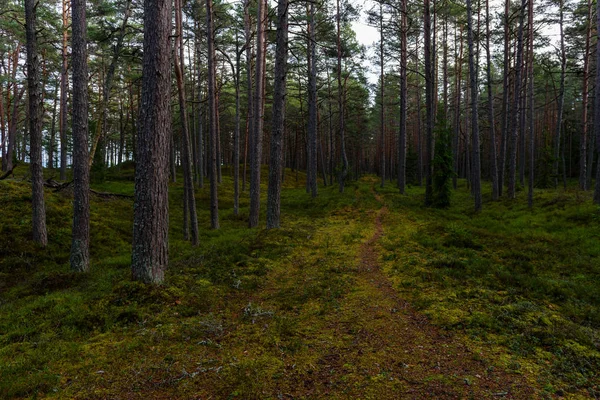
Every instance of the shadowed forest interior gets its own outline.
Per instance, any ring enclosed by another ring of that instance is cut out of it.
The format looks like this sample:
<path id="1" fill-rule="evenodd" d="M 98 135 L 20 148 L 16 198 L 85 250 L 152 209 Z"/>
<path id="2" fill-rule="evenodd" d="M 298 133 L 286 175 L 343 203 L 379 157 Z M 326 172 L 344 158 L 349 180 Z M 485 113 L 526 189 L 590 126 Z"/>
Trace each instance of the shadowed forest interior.
<path id="1" fill-rule="evenodd" d="M 0 3 L 0 121 L 2 170 L 0 184 L 0 398 L 169 398 L 180 399 L 412 398 L 597 398 L 600 394 L 600 93 L 600 4 L 590 0 L 418 0 L 324 0 L 295 2 L 287 0 L 6 0 Z"/>

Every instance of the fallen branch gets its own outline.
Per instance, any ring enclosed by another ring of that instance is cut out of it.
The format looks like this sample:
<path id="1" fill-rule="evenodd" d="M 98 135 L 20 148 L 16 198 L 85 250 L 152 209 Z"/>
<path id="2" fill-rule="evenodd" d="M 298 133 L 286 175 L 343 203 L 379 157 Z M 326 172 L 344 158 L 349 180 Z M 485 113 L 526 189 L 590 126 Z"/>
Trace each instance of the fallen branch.
<path id="1" fill-rule="evenodd" d="M 100 197 L 107 198 L 112 198 L 116 197 L 117 198 L 122 198 L 133 199 L 134 197 L 133 195 L 129 195 L 116 193 L 105 192 L 101 192 L 91 189 L 90 188 L 90 192 Z"/>
<path id="2" fill-rule="evenodd" d="M 6 172 L 1 176 L 0 175 L 0 180 L 4 180 L 5 179 L 12 174 L 15 168 L 17 167 L 18 163 L 15 163 L 11 169 Z"/>

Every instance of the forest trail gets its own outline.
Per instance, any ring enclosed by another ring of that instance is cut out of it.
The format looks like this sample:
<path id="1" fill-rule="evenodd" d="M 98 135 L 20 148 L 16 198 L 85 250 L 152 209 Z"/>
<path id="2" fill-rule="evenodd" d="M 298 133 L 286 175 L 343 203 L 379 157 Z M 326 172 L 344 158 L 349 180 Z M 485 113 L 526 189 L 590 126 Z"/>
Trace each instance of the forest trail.
<path id="1" fill-rule="evenodd" d="M 523 376 L 504 372 L 487 361 L 487 355 L 472 353 L 459 338 L 430 324 L 425 316 L 415 311 L 407 302 L 400 298 L 379 266 L 378 240 L 385 234 L 382 220 L 388 211 L 377 194 L 373 193 L 381 207 L 373 217 L 374 231 L 371 237 L 360 246 L 358 267 L 353 286 L 336 313 L 328 317 L 329 328 L 341 337 L 346 337 L 345 345 L 330 351 L 322 358 L 319 373 L 325 394 L 345 398 L 409 398 L 413 399 L 432 398 L 497 398 L 530 399 L 535 397 L 534 390 L 528 385 Z M 345 381 L 343 371 L 355 364 L 363 374 L 372 376 L 368 381 Z"/>

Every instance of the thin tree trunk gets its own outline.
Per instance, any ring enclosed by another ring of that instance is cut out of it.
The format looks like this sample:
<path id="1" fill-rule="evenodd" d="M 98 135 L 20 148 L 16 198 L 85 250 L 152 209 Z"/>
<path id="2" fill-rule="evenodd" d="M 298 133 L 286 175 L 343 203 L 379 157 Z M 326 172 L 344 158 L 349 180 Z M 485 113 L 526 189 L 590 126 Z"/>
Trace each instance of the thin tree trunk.
<path id="1" fill-rule="evenodd" d="M 433 200 L 432 195 L 433 167 L 432 163 L 433 149 L 433 117 L 434 113 L 433 106 L 433 77 L 431 47 L 431 24 L 430 5 L 429 0 L 424 0 L 424 54 L 425 74 L 426 116 L 425 128 L 426 138 L 426 155 L 425 159 L 426 169 L 426 178 L 425 205 L 430 206 Z"/>
<path id="2" fill-rule="evenodd" d="M 316 59 L 315 5 L 312 1 L 310 4 L 308 33 L 308 47 L 307 51 L 309 83 L 308 92 L 308 131 L 307 174 L 307 180 L 308 188 L 313 198 L 317 196 L 318 191 L 317 180 L 317 93 L 316 82 L 317 78 Z"/>
<path id="3" fill-rule="evenodd" d="M 459 174 L 459 147 L 460 129 L 461 121 L 460 116 L 461 96 L 462 90 L 461 86 L 463 55 L 463 29 L 461 25 L 459 34 L 460 48 L 458 57 L 456 61 L 455 91 L 456 101 L 455 105 L 454 124 L 454 131 L 452 149 L 453 147 L 453 160 L 454 168 L 453 185 L 454 189 L 457 189 L 457 182 Z"/>
<path id="4" fill-rule="evenodd" d="M 68 76 L 68 7 L 67 9 L 68 0 L 62 0 L 62 50 L 61 54 L 62 58 L 61 79 L 60 112 L 59 123 L 61 148 L 60 161 L 60 179 L 64 181 L 66 180 L 67 157 L 67 120 Z"/>
<path id="5" fill-rule="evenodd" d="M 278 19 L 276 47 L 275 72 L 273 106 L 273 123 L 270 147 L 270 160 L 268 194 L 267 205 L 267 229 L 280 228 L 280 199 L 282 178 L 283 146 L 283 139 L 285 123 L 285 109 L 286 87 L 287 64 L 288 50 L 288 0 L 279 0 L 278 5 Z"/>
<path id="6" fill-rule="evenodd" d="M 566 53 L 564 40 L 563 23 L 563 0 L 561 0 L 559 6 L 559 20 L 560 42 L 561 71 L 559 92 L 557 102 L 557 120 L 555 129 L 554 144 L 554 156 L 553 169 L 554 183 L 555 189 L 558 185 L 560 152 L 560 145 L 562 133 L 562 124 L 564 105 L 565 79 L 566 71 Z"/>
<path id="7" fill-rule="evenodd" d="M 33 240 L 44 248 L 47 244 L 47 235 L 42 163 L 42 117 L 40 64 L 39 60 L 37 40 L 37 21 L 35 0 L 25 0 L 26 33 L 27 45 L 27 72 L 29 115 L 30 155 L 30 163 L 32 186 L 32 220 Z"/>
<path id="8" fill-rule="evenodd" d="M 523 31 L 525 8 L 527 0 L 522 0 L 520 10 L 517 49 L 517 57 L 515 65 L 515 79 L 514 92 L 513 107 L 511 115 L 511 129 L 509 163 L 509 171 L 507 193 L 508 197 L 512 199 L 516 197 L 516 172 L 517 148 L 519 133 L 518 120 L 521 86 L 521 72 L 523 53 Z"/>
<path id="9" fill-rule="evenodd" d="M 588 190 L 587 169 L 593 166 L 587 164 L 588 160 L 587 154 L 588 128 L 588 108 L 589 86 L 589 68 L 592 27 L 591 28 L 592 18 L 592 1 L 588 0 L 588 14 L 586 32 L 586 40 L 584 58 L 583 94 L 582 103 L 583 114 L 582 119 L 582 129 L 580 151 L 580 168 L 579 183 L 580 189 L 587 191 Z M 593 153 L 593 149 L 589 150 Z"/>
<path id="10" fill-rule="evenodd" d="M 481 187 L 480 147 L 479 140 L 478 96 L 478 88 L 475 64 L 474 39 L 472 16 L 472 4 L 471 0 L 467 0 L 468 39 L 469 53 L 469 68 L 470 78 L 471 100 L 471 113 L 472 145 L 472 191 L 474 196 L 475 210 L 480 211 L 482 206 Z"/>
<path id="11" fill-rule="evenodd" d="M 217 149 L 218 134 L 217 129 L 217 116 L 215 64 L 214 20 L 212 0 L 206 0 L 206 19 L 208 58 L 208 87 L 209 121 L 209 152 L 207 153 L 209 161 L 210 187 L 210 201 L 211 225 L 212 229 L 219 229 L 218 200 Z"/>
<path id="12" fill-rule="evenodd" d="M 510 59 L 510 0 L 505 0 L 504 25 L 504 52 L 503 75 L 503 87 L 501 139 L 500 140 L 500 154 L 498 166 L 498 195 L 502 196 L 505 179 L 507 145 L 509 134 L 509 81 Z"/>
<path id="13" fill-rule="evenodd" d="M 600 78 L 600 1 L 598 0 L 596 8 L 596 34 L 597 38 L 596 53 L 596 73 L 594 115 L 594 132 L 596 144 L 596 152 L 600 155 Z M 597 161 L 596 178 L 594 196 L 594 204 L 600 204 L 600 156 L 599 156 Z"/>
<path id="14" fill-rule="evenodd" d="M 73 147 L 73 167 L 74 187 L 72 241 L 70 257 L 71 270 L 75 272 L 87 272 L 89 268 L 89 248 L 90 226 L 88 147 L 88 92 L 87 37 L 86 0 L 72 0 L 72 60 L 73 82 L 73 115 L 72 119 Z"/>
<path id="15" fill-rule="evenodd" d="M 401 0 L 400 43 L 400 119 L 398 145 L 398 186 L 400 194 L 404 194 L 406 185 L 406 152 L 407 130 L 407 0 Z"/>
<path id="16" fill-rule="evenodd" d="M 182 161 L 184 181 L 184 210 L 187 209 L 187 217 L 189 217 L 189 226 L 191 229 L 191 239 L 192 245 L 197 246 L 199 243 L 199 236 L 195 197 L 194 192 L 192 161 L 192 149 L 189 131 L 187 116 L 184 75 L 184 59 L 182 17 L 182 5 L 181 0 L 175 0 L 175 18 L 176 24 L 175 35 L 176 33 L 174 52 L 174 66 L 178 93 L 183 153 Z M 184 228 L 184 236 L 187 236 L 187 229 Z"/>
<path id="17" fill-rule="evenodd" d="M 339 192 L 344 193 L 345 182 L 348 172 L 348 161 L 346 152 L 345 135 L 344 96 L 344 86 L 342 83 L 342 64 L 341 59 L 342 59 L 341 36 L 341 15 L 340 0 L 336 0 L 336 25 L 337 63 L 338 98 L 339 131 L 340 133 L 340 151 L 342 166 L 339 177 Z"/>
<path id="18" fill-rule="evenodd" d="M 258 0 L 257 21 L 257 34 L 255 75 L 254 108 L 253 127 L 250 138 L 250 204 L 249 227 L 252 228 L 258 226 L 260 211 L 260 188 L 262 149 L 262 138 L 264 118 L 263 100 L 264 94 L 263 77 L 265 73 L 263 60 L 264 58 L 266 5 L 263 0 Z"/>
<path id="19" fill-rule="evenodd" d="M 380 188 L 384 188 L 385 184 L 385 178 L 386 174 L 385 165 L 386 165 L 385 160 L 386 156 L 385 151 L 386 148 L 385 143 L 385 120 L 384 116 L 385 112 L 384 107 L 384 96 L 385 92 L 384 87 L 384 43 L 383 20 L 383 3 L 379 1 L 379 19 L 380 41 L 379 45 L 380 57 L 380 100 L 381 104 L 380 113 L 380 133 L 382 149 L 381 150 L 381 162 L 380 166 L 381 178 Z"/>
<path id="20" fill-rule="evenodd" d="M 535 169 L 535 126 L 534 91 L 534 70 L 533 66 L 534 58 L 534 45 L 533 47 L 534 31 L 533 9 L 534 7 L 533 0 L 529 0 L 528 20 L 529 30 L 529 49 L 528 53 L 529 57 L 528 68 L 528 88 L 529 132 L 529 150 L 530 154 L 529 159 L 528 199 L 528 206 L 533 208 L 534 175 Z"/>
<path id="21" fill-rule="evenodd" d="M 497 200 L 499 196 L 498 183 L 497 150 L 496 149 L 495 120 L 494 111 L 494 100 L 491 69 L 491 60 L 490 37 L 491 36 L 490 27 L 489 0 L 486 0 L 486 67 L 487 81 L 488 103 L 488 117 L 490 140 L 490 172 L 492 184 L 492 199 Z"/>

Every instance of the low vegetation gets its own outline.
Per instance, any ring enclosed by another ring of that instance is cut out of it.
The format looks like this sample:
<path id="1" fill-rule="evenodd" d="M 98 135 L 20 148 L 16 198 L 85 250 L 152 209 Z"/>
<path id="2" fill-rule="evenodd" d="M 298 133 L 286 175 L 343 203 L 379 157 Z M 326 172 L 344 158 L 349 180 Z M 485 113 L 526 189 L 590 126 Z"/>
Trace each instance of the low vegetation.
<path id="1" fill-rule="evenodd" d="M 334 187 L 321 189 L 315 200 L 306 194 L 304 176 L 287 171 L 282 196 L 282 230 L 247 229 L 248 198 L 242 196 L 241 215 L 234 215 L 229 170 L 224 169 L 220 205 L 222 230 L 209 230 L 208 189 L 197 189 L 201 237 L 198 249 L 183 240 L 181 229 L 182 184 L 171 184 L 170 266 L 163 287 L 147 286 L 130 280 L 131 199 L 92 196 L 91 249 L 91 274 L 69 273 L 71 193 L 47 191 L 49 246 L 43 251 L 30 241 L 30 187 L 19 179 L 0 181 L 2 215 L 0 253 L 0 397 L 7 398 L 254 398 L 385 398 L 421 385 L 436 385 L 440 397 L 476 397 L 485 390 L 475 374 L 430 374 L 416 383 L 397 371 L 420 362 L 407 360 L 402 368 L 383 363 L 386 352 L 407 352 L 423 343 L 394 343 L 394 335 L 374 341 L 376 331 L 385 332 L 385 317 L 368 299 L 387 305 L 380 290 L 361 275 L 361 252 L 377 230 L 376 218 L 380 219 L 382 234 L 372 245 L 384 276 L 399 297 L 406 300 L 438 330 L 469 350 L 470 357 L 490 371 L 496 369 L 533 388 L 527 396 L 508 384 L 505 391 L 487 392 L 489 396 L 594 398 L 600 395 L 600 336 L 600 244 L 600 209 L 592 205 L 587 193 L 576 191 L 537 191 L 534 210 L 527 209 L 524 199 L 485 202 L 483 212 L 473 214 L 470 196 L 462 181 L 449 209 L 422 208 L 423 188 L 414 187 L 401 197 L 391 183 L 382 190 L 373 177 L 349 184 L 343 195 Z M 107 170 L 106 181 L 93 186 L 98 191 L 133 194 L 132 170 Z"/>

